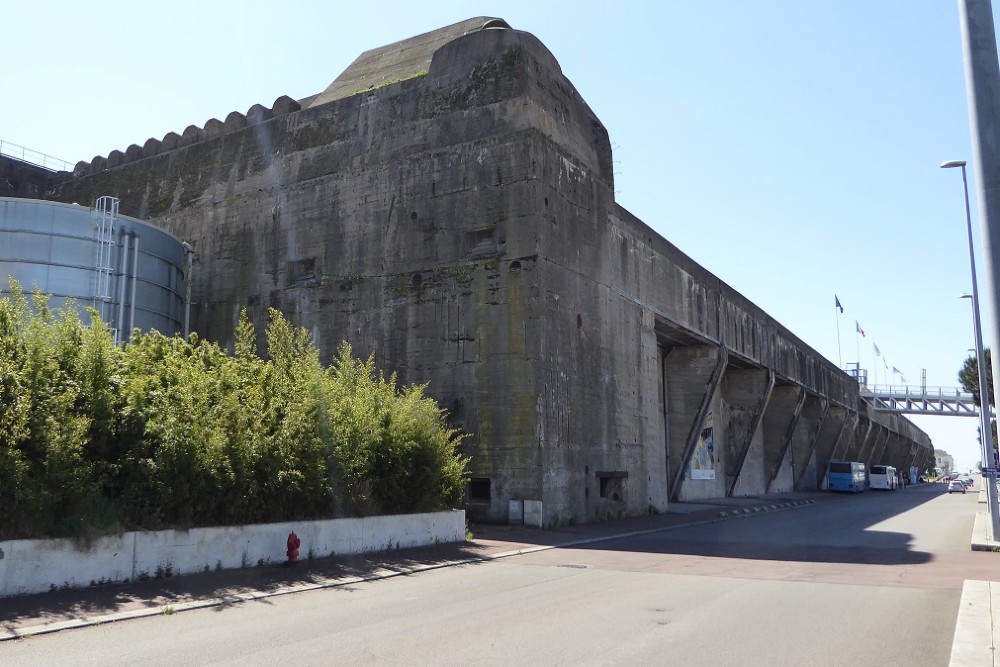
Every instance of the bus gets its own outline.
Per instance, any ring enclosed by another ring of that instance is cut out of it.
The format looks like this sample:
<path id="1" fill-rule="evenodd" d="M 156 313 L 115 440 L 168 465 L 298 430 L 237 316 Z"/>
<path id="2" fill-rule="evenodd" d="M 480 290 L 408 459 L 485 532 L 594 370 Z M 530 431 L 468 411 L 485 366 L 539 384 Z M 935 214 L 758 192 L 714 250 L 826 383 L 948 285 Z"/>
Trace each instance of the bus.
<path id="1" fill-rule="evenodd" d="M 874 465 L 870 467 L 869 482 L 869 488 L 876 489 L 894 490 L 898 489 L 899 479 L 896 469 L 893 466 L 879 465 Z"/>
<path id="2" fill-rule="evenodd" d="M 858 462 L 834 461 L 829 464 L 828 481 L 828 490 L 833 491 L 853 493 L 863 492 L 866 487 L 866 477 L 865 464 Z"/>

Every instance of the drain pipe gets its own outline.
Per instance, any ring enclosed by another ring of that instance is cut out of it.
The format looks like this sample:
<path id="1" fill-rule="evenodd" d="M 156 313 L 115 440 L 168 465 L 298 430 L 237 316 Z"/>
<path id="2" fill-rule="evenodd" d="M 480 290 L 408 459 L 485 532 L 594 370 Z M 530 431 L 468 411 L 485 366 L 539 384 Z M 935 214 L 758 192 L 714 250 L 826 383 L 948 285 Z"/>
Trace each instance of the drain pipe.
<path id="1" fill-rule="evenodd" d="M 194 249 L 188 242 L 183 242 L 182 246 L 187 257 L 187 271 L 185 277 L 186 289 L 184 319 L 184 336 L 185 340 L 189 340 L 190 328 L 191 285 L 191 275 L 193 263 L 193 257 L 195 253 Z"/>
<path id="2" fill-rule="evenodd" d="M 130 325 L 129 329 L 130 337 L 135 325 L 134 320 L 137 277 L 137 268 L 139 248 L 139 238 L 137 234 L 134 234 L 133 258 L 132 269 L 132 284 L 130 310 Z"/>
<path id="3" fill-rule="evenodd" d="M 124 248 L 121 257 L 121 267 L 118 294 L 119 295 L 118 314 L 116 324 L 115 343 L 119 344 L 123 342 L 124 314 L 125 296 L 127 285 L 128 256 L 130 245 L 130 235 L 126 233 L 123 234 Z"/>

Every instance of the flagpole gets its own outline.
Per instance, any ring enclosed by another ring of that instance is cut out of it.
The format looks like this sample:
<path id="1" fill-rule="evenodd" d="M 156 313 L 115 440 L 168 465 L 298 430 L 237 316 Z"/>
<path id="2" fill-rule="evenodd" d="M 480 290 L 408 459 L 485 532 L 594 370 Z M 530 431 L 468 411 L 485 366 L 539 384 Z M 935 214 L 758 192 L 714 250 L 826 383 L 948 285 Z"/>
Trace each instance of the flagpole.
<path id="1" fill-rule="evenodd" d="M 859 325 L 856 321 L 856 346 L 857 356 L 858 368 L 859 382 L 860 380 L 860 339 L 859 334 L 860 332 Z"/>
<path id="2" fill-rule="evenodd" d="M 839 325 L 840 307 L 835 306 L 836 317 L 836 321 L 838 344 L 838 366 L 842 371 L 843 369 L 840 330 Z"/>

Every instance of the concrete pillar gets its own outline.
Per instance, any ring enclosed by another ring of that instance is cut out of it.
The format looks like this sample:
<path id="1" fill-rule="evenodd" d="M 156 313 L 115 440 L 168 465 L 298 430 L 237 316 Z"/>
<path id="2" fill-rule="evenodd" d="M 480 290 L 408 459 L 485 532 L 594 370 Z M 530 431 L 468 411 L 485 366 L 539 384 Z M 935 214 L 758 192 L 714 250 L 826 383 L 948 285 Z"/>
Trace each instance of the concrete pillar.
<path id="1" fill-rule="evenodd" d="M 899 444 L 903 438 L 898 432 L 890 432 L 881 450 L 873 459 L 873 464 L 881 464 L 890 465 L 898 469 L 900 466 L 896 464 L 899 458 Z"/>
<path id="2" fill-rule="evenodd" d="M 823 488 L 829 463 L 832 458 L 833 453 L 843 434 L 847 431 L 848 413 L 845 407 L 837 405 L 829 404 L 826 414 L 817 436 L 811 463 L 797 482 L 797 488 L 810 489 L 819 489 Z M 811 470 L 811 478 L 806 476 L 807 470 Z"/>
<path id="3" fill-rule="evenodd" d="M 874 456 L 877 451 L 880 451 L 889 435 L 889 431 L 887 427 L 881 424 L 876 424 L 874 430 L 873 437 L 869 439 L 857 460 L 864 463 L 868 469 L 874 462 Z"/>
<path id="4" fill-rule="evenodd" d="M 867 415 L 859 415 L 859 419 L 856 427 L 854 431 L 854 438 L 850 445 L 845 451 L 842 460 L 849 461 L 859 461 L 861 453 L 869 440 L 873 435 L 875 423 L 867 417 Z"/>
<path id="5" fill-rule="evenodd" d="M 672 348 L 664 360 L 667 410 L 667 468 L 668 492 L 672 501 L 679 500 L 682 486 L 687 479 L 688 466 L 724 374 L 728 356 L 724 348 L 710 345 L 680 346 Z M 722 496 L 724 491 L 715 495 Z"/>
<path id="6" fill-rule="evenodd" d="M 786 484 L 775 482 L 782 470 L 794 429 L 805 400 L 805 390 L 795 385 L 775 385 L 764 413 L 763 422 L 763 443 L 764 467 L 769 493 L 792 489 L 793 484 L 789 476 L 787 489 L 781 488 Z"/>
<path id="7" fill-rule="evenodd" d="M 836 443 L 830 457 L 830 461 L 838 461 L 847 460 L 846 456 L 853 444 L 857 436 L 860 419 L 860 414 L 852 410 L 848 410 L 843 430 Z"/>
<path id="8" fill-rule="evenodd" d="M 726 481 L 726 495 L 731 496 L 740 480 L 740 495 L 762 494 L 766 488 L 759 450 L 762 446 L 761 430 L 760 426 L 765 409 L 774 385 L 774 373 L 769 369 L 735 369 L 731 367 L 727 370 L 720 390 L 725 416 L 720 426 L 723 430 L 724 462 Z M 752 449 L 757 452 L 757 456 L 749 455 Z"/>
<path id="9" fill-rule="evenodd" d="M 813 452 L 816 447 L 816 440 L 826 418 L 827 409 L 829 405 L 828 401 L 813 394 L 806 394 L 806 399 L 799 414 L 799 418 L 792 433 L 792 441 L 788 451 L 791 461 L 793 490 L 798 490 L 807 470 L 812 469 L 814 479 L 815 475 L 816 464 L 813 460 Z M 810 484 L 809 489 L 816 488 Z"/>
<path id="10" fill-rule="evenodd" d="M 911 441 L 903 463 L 903 469 L 908 478 L 909 473 L 909 469 L 915 459 L 916 453 L 920 446 L 915 441 Z"/>

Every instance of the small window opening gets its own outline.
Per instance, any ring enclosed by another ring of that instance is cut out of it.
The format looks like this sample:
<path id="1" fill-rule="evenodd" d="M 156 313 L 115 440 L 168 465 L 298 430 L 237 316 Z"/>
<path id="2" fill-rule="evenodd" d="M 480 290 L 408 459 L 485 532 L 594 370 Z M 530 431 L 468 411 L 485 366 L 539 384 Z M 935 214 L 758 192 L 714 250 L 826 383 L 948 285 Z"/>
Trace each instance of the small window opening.
<path id="1" fill-rule="evenodd" d="M 491 478 L 471 478 L 469 484 L 469 500 L 472 502 L 487 502 L 491 500 Z"/>
<path id="2" fill-rule="evenodd" d="M 599 483 L 599 491 L 600 497 L 620 502 L 624 501 L 625 495 L 625 481 L 628 477 L 628 473 L 623 471 L 613 471 L 611 472 L 596 472 L 595 474 Z"/>

